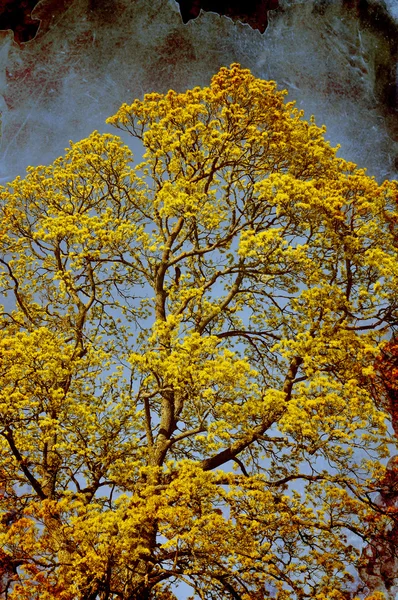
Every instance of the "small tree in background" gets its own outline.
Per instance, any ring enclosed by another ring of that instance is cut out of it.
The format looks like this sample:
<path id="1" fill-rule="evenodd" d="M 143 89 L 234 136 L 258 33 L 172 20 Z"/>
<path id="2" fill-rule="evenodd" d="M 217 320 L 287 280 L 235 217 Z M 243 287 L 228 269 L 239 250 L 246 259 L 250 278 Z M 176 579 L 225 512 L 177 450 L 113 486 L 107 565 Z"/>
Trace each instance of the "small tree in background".
<path id="1" fill-rule="evenodd" d="M 184 93 L 151 94 L 122 107 L 109 122 L 143 142 L 145 154 L 135 166 L 129 148 L 116 136 L 95 133 L 71 147 L 49 167 L 29 168 L 26 176 L 1 189 L 1 289 L 6 298 L 1 317 L 0 429 L 2 594 L 9 599 L 117 600 L 172 599 L 176 583 L 187 582 L 195 599 L 347 599 L 362 545 L 382 527 L 371 496 L 384 470 L 379 461 L 388 455 L 385 421 L 389 409 L 377 404 L 366 383 L 386 331 L 396 319 L 397 254 L 390 222 L 396 214 L 396 182 L 379 184 L 352 164 L 337 157 L 324 138 L 325 129 L 308 122 L 273 82 L 261 81 L 237 65 L 221 69 L 208 88 L 195 88 Z"/>

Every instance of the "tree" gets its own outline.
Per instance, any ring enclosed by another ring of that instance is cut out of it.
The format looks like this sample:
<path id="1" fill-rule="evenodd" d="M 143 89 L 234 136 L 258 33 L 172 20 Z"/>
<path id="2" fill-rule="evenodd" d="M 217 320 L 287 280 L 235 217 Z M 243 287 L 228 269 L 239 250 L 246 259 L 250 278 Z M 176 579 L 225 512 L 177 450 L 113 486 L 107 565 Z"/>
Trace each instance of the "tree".
<path id="1" fill-rule="evenodd" d="M 381 462 L 388 454 L 387 409 L 375 400 L 368 382 L 387 331 L 397 320 L 397 254 L 391 224 L 396 218 L 397 182 L 378 183 L 355 165 L 339 158 L 324 137 L 325 130 L 308 121 L 272 82 L 261 81 L 235 64 L 214 76 L 209 88 L 149 95 L 123 107 L 107 121 L 142 142 L 145 152 L 139 165 L 120 137 L 96 132 L 71 147 L 51 165 L 33 168 L 1 190 L 1 288 L 6 300 L 1 316 L 1 525 L 2 596 L 11 600 L 173 599 L 176 583 L 187 582 L 196 599 L 343 599 L 355 594 L 353 579 L 363 545 L 392 519 L 386 512 L 381 518 L 373 498 L 385 469 Z"/>

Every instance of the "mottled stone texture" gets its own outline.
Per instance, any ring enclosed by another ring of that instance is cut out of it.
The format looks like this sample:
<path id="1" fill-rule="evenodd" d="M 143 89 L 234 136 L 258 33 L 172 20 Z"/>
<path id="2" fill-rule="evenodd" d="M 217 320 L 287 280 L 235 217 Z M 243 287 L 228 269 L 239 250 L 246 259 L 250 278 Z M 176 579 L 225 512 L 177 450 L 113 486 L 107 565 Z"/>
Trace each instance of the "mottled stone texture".
<path id="1" fill-rule="evenodd" d="M 0 180 L 4 181 L 23 171 L 28 164 L 48 163 L 62 152 L 69 139 L 78 140 L 94 129 L 105 130 L 104 121 L 122 103 L 151 90 L 162 91 L 206 84 L 219 67 L 236 61 L 249 68 L 259 77 L 275 79 L 306 112 L 307 116 L 314 114 L 318 123 L 327 125 L 332 144 L 342 143 L 341 155 L 366 167 L 381 180 L 394 174 L 397 150 L 397 22 L 381 0 L 307 0 L 281 0 L 279 8 L 268 13 L 269 23 L 264 35 L 247 25 L 210 12 L 201 11 L 198 17 L 184 25 L 178 3 L 173 0 L 43 0 L 33 9 L 32 20 L 41 19 L 37 36 L 26 44 L 14 42 L 12 32 L 0 32 L 0 109 L 3 113 L 3 137 L 0 158 Z"/>

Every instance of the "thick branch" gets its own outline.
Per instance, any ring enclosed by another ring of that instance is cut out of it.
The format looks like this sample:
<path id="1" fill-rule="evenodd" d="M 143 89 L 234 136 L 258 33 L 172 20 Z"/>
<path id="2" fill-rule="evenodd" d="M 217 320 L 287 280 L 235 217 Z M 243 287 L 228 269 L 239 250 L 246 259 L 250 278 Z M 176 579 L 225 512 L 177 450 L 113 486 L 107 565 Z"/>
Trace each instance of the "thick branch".
<path id="1" fill-rule="evenodd" d="M 3 437 L 7 440 L 11 450 L 25 476 L 41 500 L 47 499 L 47 497 L 42 488 L 40 484 L 30 471 L 27 466 L 24 457 L 20 453 L 16 446 L 13 434 L 9 427 L 6 432 L 2 432 Z"/>
<path id="2" fill-rule="evenodd" d="M 250 434 L 244 438 L 230 445 L 229 447 L 215 455 L 202 461 L 200 466 L 206 471 L 215 469 L 234 459 L 243 451 L 259 439 L 283 412 L 284 408 L 276 414 L 274 412 L 269 418 L 252 430 Z M 302 357 L 294 357 L 288 370 L 283 387 L 283 391 L 286 395 L 285 402 L 290 400 L 292 390 L 298 370 L 303 361 Z"/>
<path id="3" fill-rule="evenodd" d="M 152 430 L 151 415 L 151 414 L 149 402 L 149 398 L 144 396 L 143 399 L 144 403 L 145 417 L 145 427 L 148 446 L 151 450 L 153 447 L 153 443 L 154 443 Z"/>
<path id="4" fill-rule="evenodd" d="M 28 309 L 24 301 L 23 297 L 19 291 L 19 283 L 16 277 L 15 277 L 9 264 L 2 259 L 0 259 L 0 263 L 1 263 L 7 268 L 9 275 L 12 280 L 14 284 L 14 292 L 17 303 L 28 320 L 29 321 L 34 324 L 34 320 L 30 314 Z"/>
<path id="5" fill-rule="evenodd" d="M 180 217 L 176 223 L 167 240 L 164 248 L 161 261 L 158 265 L 156 271 L 155 285 L 156 299 L 156 318 L 163 321 L 166 319 L 165 306 L 166 292 L 164 288 L 164 278 L 167 270 L 170 265 L 169 260 L 172 246 L 174 241 L 180 232 L 184 224 L 184 218 Z"/>
<path id="6" fill-rule="evenodd" d="M 228 337 L 241 336 L 249 339 L 252 336 L 259 338 L 263 336 L 271 337 L 271 338 L 280 341 L 281 337 L 267 331 L 261 331 L 239 330 L 230 330 L 228 331 L 222 332 L 214 335 L 220 338 Z"/>

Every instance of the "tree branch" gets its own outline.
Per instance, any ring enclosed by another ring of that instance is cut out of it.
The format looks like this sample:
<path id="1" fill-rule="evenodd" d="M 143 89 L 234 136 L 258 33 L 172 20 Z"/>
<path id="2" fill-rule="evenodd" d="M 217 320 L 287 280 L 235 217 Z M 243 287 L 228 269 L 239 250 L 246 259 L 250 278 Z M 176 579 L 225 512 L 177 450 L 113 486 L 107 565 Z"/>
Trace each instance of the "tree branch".
<path id="1" fill-rule="evenodd" d="M 29 482 L 41 500 L 47 499 L 47 495 L 44 492 L 40 484 L 30 471 L 27 466 L 24 457 L 20 453 L 16 446 L 12 431 L 8 426 L 7 428 L 7 432 L 2 432 L 1 434 L 7 441 L 13 454 L 17 461 L 21 469 Z"/>
<path id="2" fill-rule="evenodd" d="M 265 421 L 258 426 L 248 435 L 244 438 L 232 444 L 226 449 L 211 457 L 204 460 L 200 463 L 204 471 L 212 470 L 219 467 L 233 459 L 243 451 L 260 438 L 283 412 L 284 408 L 277 414 L 273 414 Z M 286 395 L 285 400 L 286 404 L 290 400 L 293 387 L 298 370 L 303 361 L 301 357 L 296 356 L 292 360 L 287 373 L 283 387 L 283 391 Z"/>

